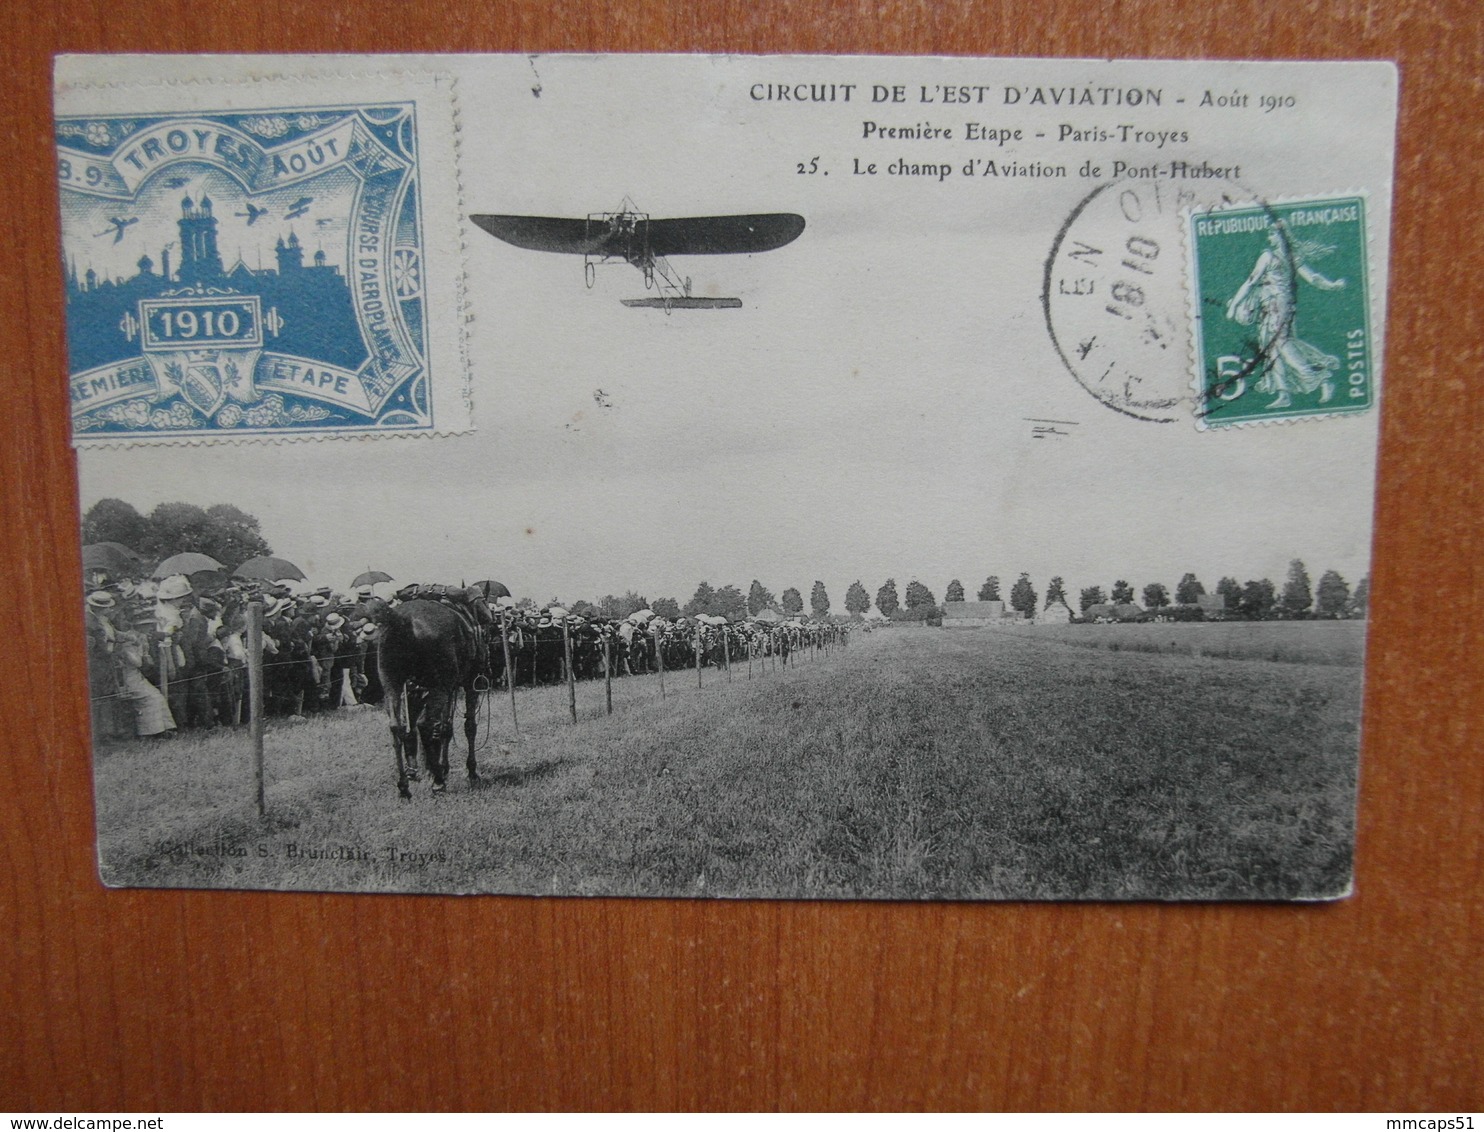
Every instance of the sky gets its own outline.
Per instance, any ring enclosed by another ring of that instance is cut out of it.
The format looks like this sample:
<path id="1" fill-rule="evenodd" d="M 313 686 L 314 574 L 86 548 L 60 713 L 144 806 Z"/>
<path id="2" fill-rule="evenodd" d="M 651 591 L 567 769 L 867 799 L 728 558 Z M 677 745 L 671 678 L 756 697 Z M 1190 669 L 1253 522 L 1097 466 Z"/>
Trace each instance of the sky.
<path id="1" fill-rule="evenodd" d="M 368 567 L 407 581 L 502 579 L 518 596 L 569 601 L 628 591 L 687 599 L 700 581 L 808 590 L 821 579 L 839 611 L 849 583 L 921 580 L 940 598 L 952 577 L 973 594 L 990 573 L 1007 588 L 1025 570 L 1041 593 L 1054 574 L 1069 587 L 1177 580 L 1192 570 L 1211 588 L 1222 575 L 1283 581 L 1290 558 L 1303 558 L 1313 579 L 1332 567 L 1353 582 L 1368 571 L 1377 415 L 1200 432 L 1189 417 L 1161 425 L 1119 414 L 1088 395 L 1056 354 L 1040 301 L 1045 261 L 1059 227 L 1095 182 L 855 176 L 855 161 L 986 156 L 971 144 L 862 141 L 862 119 L 887 116 L 866 106 L 776 107 L 746 97 L 752 77 L 783 77 L 795 62 L 676 60 L 644 70 L 624 61 L 517 59 L 482 69 L 460 60 L 461 174 L 454 211 L 576 216 L 616 208 L 626 195 L 654 216 L 798 211 L 808 224 L 796 243 L 762 255 L 677 258 L 697 293 L 741 297 L 742 309 L 662 312 L 624 308 L 618 300 L 645 294 L 640 273 L 622 264 L 603 268 L 587 290 L 580 259 L 513 249 L 465 223 L 462 234 L 475 431 L 461 436 L 82 451 L 81 506 L 117 496 L 146 511 L 161 501 L 232 502 L 257 516 L 272 547 L 320 583 L 342 587 Z M 1380 183 L 1383 197 L 1390 156 L 1378 166 L 1377 125 L 1333 126 L 1352 90 L 1311 80 L 1300 92 L 1311 115 L 1280 130 L 1237 119 L 1196 119 L 1187 158 L 1239 163 L 1273 197 Z M 812 60 L 810 74 L 870 81 L 865 61 Z M 1073 167 L 1108 150 L 1057 150 L 1039 142 L 1016 159 L 1056 159 Z M 1187 343 L 1159 378 L 1180 388 L 1190 359 Z M 980 117 L 1054 126 L 998 107 Z M 1117 123 L 1126 112 L 1097 110 L 1079 118 Z M 903 107 L 891 118 L 919 122 L 930 113 Z M 1187 73 L 1159 84 L 1198 92 Z M 796 170 L 817 155 L 829 177 Z M 1304 175 L 1323 154 L 1323 185 Z M 963 113 L 935 115 L 961 129 Z"/>

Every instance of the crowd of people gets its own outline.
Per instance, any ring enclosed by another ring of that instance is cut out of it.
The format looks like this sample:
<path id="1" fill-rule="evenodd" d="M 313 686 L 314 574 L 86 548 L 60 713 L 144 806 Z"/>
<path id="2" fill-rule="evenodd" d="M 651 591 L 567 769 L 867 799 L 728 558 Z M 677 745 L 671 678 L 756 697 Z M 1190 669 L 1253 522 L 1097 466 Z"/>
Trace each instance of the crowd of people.
<path id="1" fill-rule="evenodd" d="M 757 659 L 787 664 L 792 653 L 847 643 L 848 627 L 826 622 L 753 619 L 733 622 L 718 616 L 664 618 L 644 609 L 621 619 L 577 615 L 554 603 L 539 609 L 474 588 L 412 585 L 383 600 L 367 585 L 345 594 L 326 587 L 295 595 L 287 585 L 239 580 L 210 592 L 199 591 L 184 574 L 153 581 L 94 574 L 86 600 L 87 651 L 95 738 L 164 738 L 180 731 L 245 724 L 249 715 L 247 621 L 248 602 L 263 603 L 264 715 L 296 717 L 382 701 L 377 659 L 378 610 L 412 600 L 434 600 L 462 611 L 477 635 L 488 686 L 533 686 L 580 680 L 707 666 L 720 668 Z"/>
<path id="2" fill-rule="evenodd" d="M 100 584 L 87 593 L 85 620 L 95 738 L 162 737 L 181 730 L 241 724 L 248 717 L 246 611 L 248 601 L 262 601 L 265 702 L 266 715 L 301 715 L 380 700 L 374 656 L 366 663 L 377 632 L 371 617 L 372 590 L 368 585 L 351 594 L 339 594 L 326 587 L 296 597 L 287 586 L 244 581 L 210 593 L 198 592 L 186 575 L 174 575 L 158 581 L 96 578 Z"/>

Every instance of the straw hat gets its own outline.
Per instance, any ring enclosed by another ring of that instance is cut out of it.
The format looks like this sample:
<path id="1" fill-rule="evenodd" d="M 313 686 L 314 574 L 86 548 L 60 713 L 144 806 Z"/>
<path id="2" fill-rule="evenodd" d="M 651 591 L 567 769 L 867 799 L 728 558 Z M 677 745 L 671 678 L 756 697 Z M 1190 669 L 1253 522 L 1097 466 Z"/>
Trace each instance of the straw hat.
<path id="1" fill-rule="evenodd" d="M 194 592 L 189 579 L 184 575 L 172 575 L 160 582 L 157 595 L 160 600 L 175 600 L 189 596 Z"/>

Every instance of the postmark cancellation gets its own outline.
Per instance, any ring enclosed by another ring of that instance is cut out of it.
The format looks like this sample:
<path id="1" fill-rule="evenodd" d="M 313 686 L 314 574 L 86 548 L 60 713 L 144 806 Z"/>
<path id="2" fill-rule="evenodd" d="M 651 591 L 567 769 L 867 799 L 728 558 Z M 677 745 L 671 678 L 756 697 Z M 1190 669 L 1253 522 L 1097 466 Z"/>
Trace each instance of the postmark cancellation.
<path id="1" fill-rule="evenodd" d="M 1193 422 L 1202 430 L 1232 425 L 1351 414 L 1375 405 L 1376 371 L 1364 193 L 1270 201 L 1224 175 L 1190 186 L 1128 180 L 1102 184 L 1077 205 L 1057 235 L 1047 264 L 1042 296 L 1049 333 L 1064 365 L 1091 395 L 1120 414 L 1155 423 Z"/>

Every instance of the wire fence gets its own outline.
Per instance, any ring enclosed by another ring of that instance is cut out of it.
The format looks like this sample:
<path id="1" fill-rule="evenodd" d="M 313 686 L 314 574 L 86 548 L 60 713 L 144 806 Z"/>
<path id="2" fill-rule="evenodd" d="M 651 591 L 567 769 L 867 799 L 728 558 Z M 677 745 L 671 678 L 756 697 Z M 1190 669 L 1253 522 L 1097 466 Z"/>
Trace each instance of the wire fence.
<path id="1" fill-rule="evenodd" d="M 264 605 L 256 600 L 246 605 L 245 660 L 227 659 L 221 668 L 174 678 L 171 671 L 180 667 L 173 657 L 175 645 L 171 639 L 160 640 L 155 682 L 145 681 L 169 706 L 172 690 L 186 683 L 197 697 L 210 685 L 208 694 L 229 703 L 232 726 L 246 723 L 253 756 L 255 802 L 260 815 L 265 815 L 264 731 L 269 674 L 291 668 L 301 669 L 306 675 L 299 691 L 324 687 L 323 667 L 331 665 L 331 695 L 335 695 L 335 671 L 347 673 L 364 664 L 368 649 L 361 647 L 357 661 L 337 662 L 348 653 L 270 658 L 265 653 Z M 848 640 L 848 634 L 832 632 L 824 635 L 804 634 L 797 641 L 758 637 L 744 641 L 748 679 L 752 680 L 756 663 L 764 674 L 798 663 L 826 657 Z M 565 684 L 571 724 L 579 724 L 576 669 L 572 633 L 563 624 L 559 684 Z M 509 694 L 512 729 L 520 734 L 516 690 L 521 686 L 514 660 L 525 655 L 524 647 L 512 654 L 508 622 L 499 628 L 505 665 L 501 675 Z M 653 644 L 654 673 L 658 678 L 662 701 L 669 695 L 665 676 L 678 674 L 665 660 L 666 651 L 673 643 L 641 629 L 647 639 L 645 650 L 648 669 L 649 644 Z M 605 715 L 614 713 L 613 678 L 617 664 L 613 635 L 604 635 L 601 648 Z M 121 687 L 116 691 L 89 694 L 95 720 L 110 704 L 116 712 L 125 701 L 136 708 L 142 692 Z M 705 688 L 704 669 L 710 665 L 710 650 L 698 631 L 687 645 L 699 690 Z M 728 683 L 733 682 L 733 639 L 721 634 L 717 667 Z M 492 706 L 487 694 L 495 690 L 487 674 L 481 674 L 475 691 L 485 698 L 486 743 L 490 732 Z M 533 659 L 531 688 L 550 685 L 537 682 Z M 345 675 L 340 680 L 342 706 Z M 353 697 L 361 691 L 351 685 Z"/>

